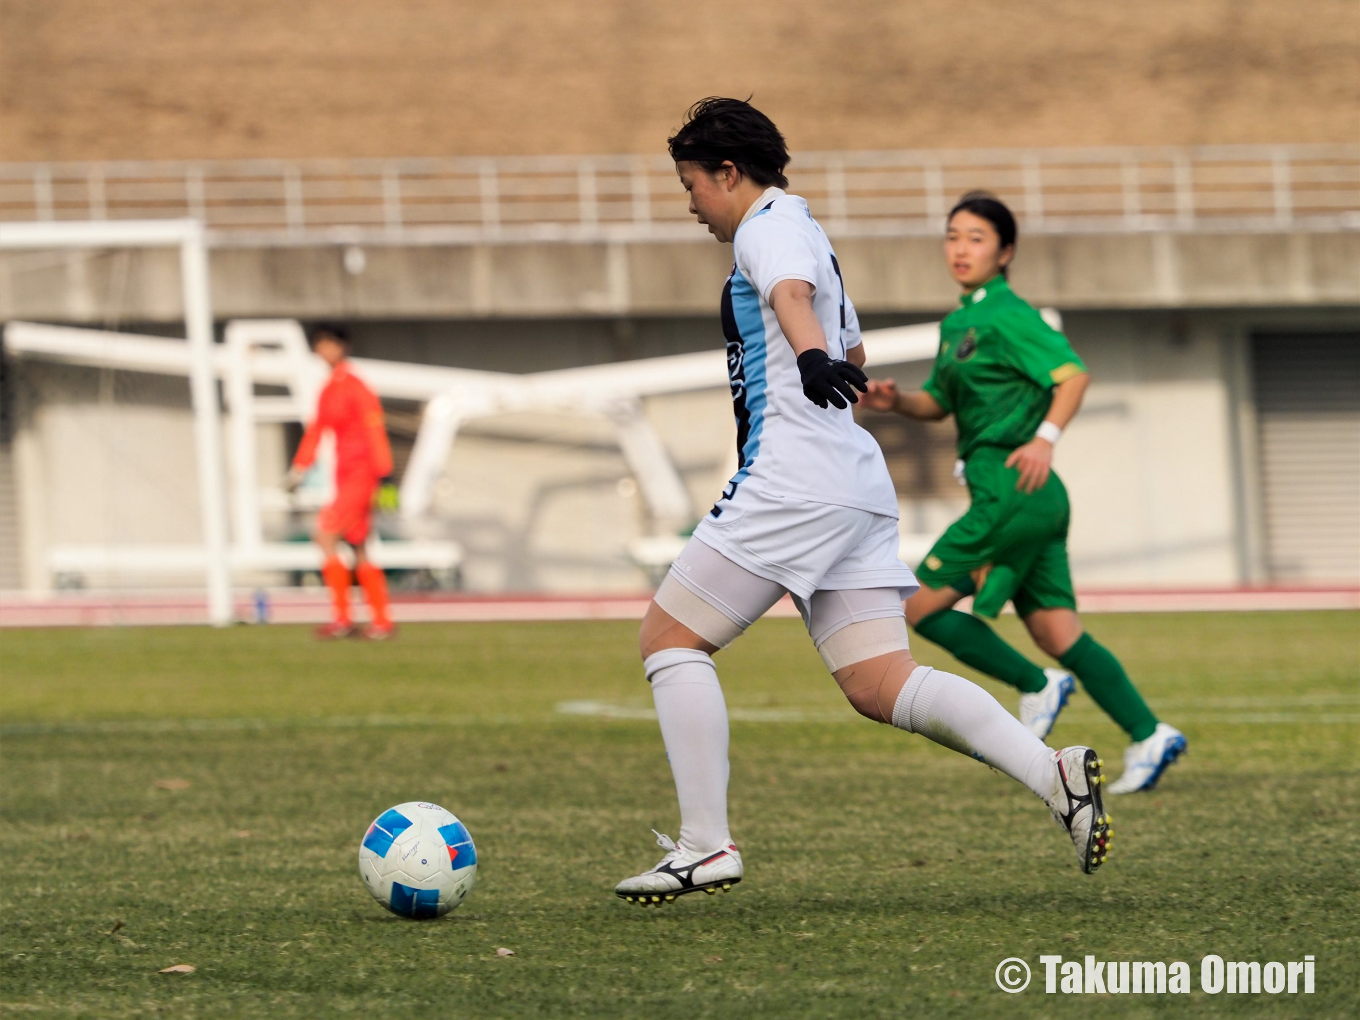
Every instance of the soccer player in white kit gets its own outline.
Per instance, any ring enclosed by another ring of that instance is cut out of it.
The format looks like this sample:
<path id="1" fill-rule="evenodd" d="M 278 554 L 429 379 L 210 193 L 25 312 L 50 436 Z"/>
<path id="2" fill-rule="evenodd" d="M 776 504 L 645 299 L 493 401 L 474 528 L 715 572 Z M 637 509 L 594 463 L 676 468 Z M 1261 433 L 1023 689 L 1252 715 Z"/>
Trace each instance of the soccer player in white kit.
<path id="1" fill-rule="evenodd" d="M 694 214 L 720 242 L 734 244 L 735 263 L 722 293 L 722 319 L 738 435 L 738 470 L 669 571 L 644 617 L 639 644 L 677 790 L 682 822 L 678 842 L 657 834 L 666 855 L 655 867 L 619 883 L 615 892 L 627 901 L 655 905 L 689 892 L 726 889 L 743 878 L 742 859 L 727 827 L 728 719 L 712 654 L 728 645 L 786 593 L 791 593 L 819 653 L 854 708 L 870 719 L 920 734 L 1003 771 L 1042 798 L 1073 840 L 1084 873 L 1101 866 L 1109 849 L 1111 830 L 1101 799 L 1102 766 L 1094 751 L 1081 745 L 1053 752 L 986 692 L 965 679 L 912 661 L 902 601 L 919 587 L 911 571 L 898 560 L 897 497 L 881 452 L 871 436 L 855 424 L 850 406 L 866 388 L 859 326 L 830 243 L 803 199 L 783 191 L 788 154 L 783 137 L 769 119 L 744 101 L 711 97 L 690 108 L 685 125 L 667 143 Z"/>

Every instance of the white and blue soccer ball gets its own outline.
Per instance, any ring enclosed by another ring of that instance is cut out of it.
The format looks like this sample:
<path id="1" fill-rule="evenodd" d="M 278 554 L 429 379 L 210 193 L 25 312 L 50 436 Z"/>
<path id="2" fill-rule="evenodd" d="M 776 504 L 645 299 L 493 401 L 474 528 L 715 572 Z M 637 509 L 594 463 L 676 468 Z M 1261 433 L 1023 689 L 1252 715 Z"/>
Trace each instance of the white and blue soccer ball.
<path id="1" fill-rule="evenodd" d="M 366 888 L 379 903 L 401 917 L 425 919 L 440 917 L 459 905 L 472 889 L 477 869 L 477 853 L 467 828 L 454 814 L 435 804 L 410 801 L 387 810 L 371 823 L 359 849 L 359 870 Z"/>

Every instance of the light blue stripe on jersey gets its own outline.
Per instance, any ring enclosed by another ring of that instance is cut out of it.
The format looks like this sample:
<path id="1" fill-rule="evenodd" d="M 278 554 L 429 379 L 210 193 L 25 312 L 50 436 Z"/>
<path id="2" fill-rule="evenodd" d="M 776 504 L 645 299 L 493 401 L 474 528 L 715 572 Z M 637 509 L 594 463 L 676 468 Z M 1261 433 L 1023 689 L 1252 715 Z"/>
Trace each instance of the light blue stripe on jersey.
<path id="1" fill-rule="evenodd" d="M 734 318 L 742 338 L 745 391 L 745 405 L 750 419 L 746 441 L 742 449 L 742 467 L 733 478 L 733 482 L 739 482 L 748 477 L 752 465 L 760 449 L 760 442 L 767 403 L 767 346 L 764 322 L 758 293 L 739 271 L 734 270 L 732 277 L 731 298 Z"/>

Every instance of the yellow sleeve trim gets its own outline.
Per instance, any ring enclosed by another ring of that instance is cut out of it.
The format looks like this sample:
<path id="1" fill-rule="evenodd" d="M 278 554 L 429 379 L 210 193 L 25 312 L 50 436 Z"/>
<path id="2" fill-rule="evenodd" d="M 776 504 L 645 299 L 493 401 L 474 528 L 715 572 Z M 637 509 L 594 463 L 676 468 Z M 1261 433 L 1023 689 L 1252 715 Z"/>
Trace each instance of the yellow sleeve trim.
<path id="1" fill-rule="evenodd" d="M 1078 375 L 1085 373 L 1086 369 L 1077 363 L 1068 363 L 1053 370 L 1050 374 L 1053 384 L 1058 385 Z"/>

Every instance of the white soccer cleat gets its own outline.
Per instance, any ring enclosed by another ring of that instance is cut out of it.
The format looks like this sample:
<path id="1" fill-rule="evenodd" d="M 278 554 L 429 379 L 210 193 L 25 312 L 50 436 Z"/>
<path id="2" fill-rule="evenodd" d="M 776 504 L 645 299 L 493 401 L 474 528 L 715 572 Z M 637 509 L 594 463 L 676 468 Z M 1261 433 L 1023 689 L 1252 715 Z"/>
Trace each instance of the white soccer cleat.
<path id="1" fill-rule="evenodd" d="M 1049 734 L 1059 714 L 1075 689 L 1075 680 L 1069 672 L 1054 668 L 1046 668 L 1044 672 L 1047 679 L 1046 686 L 1039 692 L 1021 694 L 1019 705 L 1019 719 L 1022 724 L 1042 740 Z"/>
<path id="2" fill-rule="evenodd" d="M 1125 752 L 1125 772 L 1109 789 L 1110 794 L 1124 794 L 1153 789 L 1162 774 L 1179 756 L 1187 751 L 1187 740 L 1181 732 L 1166 723 L 1158 723 L 1152 735 L 1142 741 L 1130 745 Z"/>
<path id="3" fill-rule="evenodd" d="M 729 843 L 717 851 L 697 852 L 679 846 L 667 836 L 653 830 L 658 844 L 669 852 L 656 866 L 641 874 L 624 880 L 616 886 L 615 894 L 628 902 L 636 902 L 643 906 L 674 901 L 677 896 L 702 890 L 712 895 L 720 889 L 727 891 L 743 877 L 742 859 L 735 845 Z"/>
<path id="4" fill-rule="evenodd" d="M 1071 746 L 1052 753 L 1056 772 L 1055 791 L 1049 803 L 1054 818 L 1069 834 L 1076 849 L 1083 873 L 1092 873 L 1105 862 L 1112 840 L 1111 818 L 1103 808 L 1101 789 L 1105 779 L 1102 773 L 1102 762 L 1093 749 L 1083 746 Z"/>

